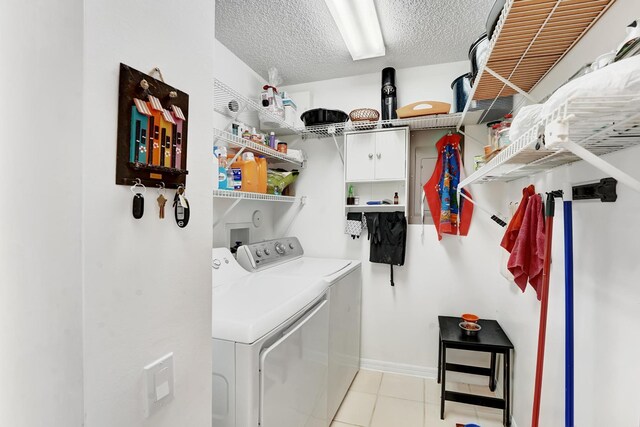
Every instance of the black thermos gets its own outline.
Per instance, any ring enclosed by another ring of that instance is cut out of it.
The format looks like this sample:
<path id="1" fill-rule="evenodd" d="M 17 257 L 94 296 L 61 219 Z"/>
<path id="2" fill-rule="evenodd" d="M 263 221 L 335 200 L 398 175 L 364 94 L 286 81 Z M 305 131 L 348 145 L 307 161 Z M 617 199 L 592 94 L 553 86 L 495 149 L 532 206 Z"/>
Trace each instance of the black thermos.
<path id="1" fill-rule="evenodd" d="M 397 107 L 397 96 L 395 84 L 395 69 L 392 67 L 387 67 L 382 70 L 382 79 L 381 104 L 382 120 L 396 119 L 397 115 L 396 111 Z"/>

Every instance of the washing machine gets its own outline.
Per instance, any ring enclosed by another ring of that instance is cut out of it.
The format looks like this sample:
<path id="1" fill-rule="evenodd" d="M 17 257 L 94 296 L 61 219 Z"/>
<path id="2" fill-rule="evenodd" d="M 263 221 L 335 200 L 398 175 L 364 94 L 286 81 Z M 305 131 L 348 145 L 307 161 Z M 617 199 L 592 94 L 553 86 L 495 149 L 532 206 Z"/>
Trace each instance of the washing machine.
<path id="1" fill-rule="evenodd" d="M 332 420 L 359 369 L 360 363 L 361 311 L 361 293 L 362 285 L 361 262 L 357 260 L 309 257 L 304 255 L 304 249 L 296 237 L 288 237 L 242 246 L 238 249 L 237 256 L 238 262 L 246 271 L 266 277 L 288 277 L 293 286 L 301 286 L 304 281 L 314 278 L 323 280 L 328 291 L 329 315 L 329 334 L 327 396 L 327 420 Z"/>
<path id="2" fill-rule="evenodd" d="M 213 355 L 213 384 L 212 427 L 326 427 L 329 423 L 326 412 L 329 359 L 329 302 L 326 282 L 316 277 L 301 278 L 294 280 L 290 276 L 247 271 L 239 265 L 227 248 L 215 248 L 212 254 L 213 281 L 212 320 Z"/>

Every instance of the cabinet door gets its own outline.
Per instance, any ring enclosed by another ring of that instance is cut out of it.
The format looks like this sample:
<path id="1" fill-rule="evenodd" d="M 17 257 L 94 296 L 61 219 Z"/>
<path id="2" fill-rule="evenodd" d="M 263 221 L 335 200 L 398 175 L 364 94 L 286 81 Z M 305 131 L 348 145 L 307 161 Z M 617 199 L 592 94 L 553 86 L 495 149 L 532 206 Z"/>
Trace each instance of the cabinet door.
<path id="1" fill-rule="evenodd" d="M 407 141 L 405 129 L 396 131 L 376 132 L 375 157 L 375 171 L 374 175 L 376 180 L 406 179 L 406 145 Z"/>
<path id="2" fill-rule="evenodd" d="M 373 180 L 375 167 L 375 152 L 376 138 L 374 133 L 363 133 L 359 134 L 350 134 L 346 136 L 345 150 L 346 154 L 345 164 L 346 166 L 346 181 L 352 181 Z"/>

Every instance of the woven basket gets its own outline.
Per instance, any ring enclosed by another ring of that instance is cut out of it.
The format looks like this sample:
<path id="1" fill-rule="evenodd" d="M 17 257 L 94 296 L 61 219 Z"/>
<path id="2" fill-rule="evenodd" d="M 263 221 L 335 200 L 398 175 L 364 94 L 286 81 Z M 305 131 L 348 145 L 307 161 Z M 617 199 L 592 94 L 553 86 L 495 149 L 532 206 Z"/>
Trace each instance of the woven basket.
<path id="1" fill-rule="evenodd" d="M 369 130 L 374 129 L 376 125 L 374 123 L 378 121 L 380 116 L 379 112 L 377 110 L 368 108 L 359 108 L 361 109 L 356 109 L 350 112 L 349 116 L 355 130 Z"/>
<path id="2" fill-rule="evenodd" d="M 358 122 L 367 121 L 374 122 L 379 120 L 380 116 L 379 112 L 377 110 L 368 108 L 361 108 L 359 109 L 355 109 L 350 112 L 349 116 L 352 122 Z"/>

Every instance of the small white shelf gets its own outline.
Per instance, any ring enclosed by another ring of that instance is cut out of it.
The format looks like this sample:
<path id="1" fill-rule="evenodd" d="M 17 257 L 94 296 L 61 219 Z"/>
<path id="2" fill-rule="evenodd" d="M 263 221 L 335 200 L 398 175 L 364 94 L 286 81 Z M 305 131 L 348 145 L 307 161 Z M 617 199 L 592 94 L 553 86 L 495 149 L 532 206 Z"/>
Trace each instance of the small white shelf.
<path id="1" fill-rule="evenodd" d="M 303 202 L 307 197 L 291 196 L 287 196 L 267 194 L 246 192 L 231 190 L 221 190 L 215 189 L 213 192 L 213 197 L 216 198 L 239 199 L 277 202 L 292 203 L 299 201 Z"/>
<path id="2" fill-rule="evenodd" d="M 397 179 L 389 179 L 367 180 L 359 180 L 345 181 L 346 184 L 358 184 L 377 183 L 390 183 L 397 182 L 404 183 L 406 180 L 403 178 L 399 178 Z"/>
<path id="3" fill-rule="evenodd" d="M 483 183 L 495 181 L 509 181 L 524 177 L 562 165 L 584 159 L 602 169 L 601 165 L 604 161 L 593 161 L 594 156 L 600 156 L 640 144 L 640 93 L 633 95 L 602 97 L 583 97 L 570 99 L 557 108 L 552 114 L 541 120 L 521 137 L 512 143 L 484 166 L 459 183 L 459 190 L 474 183 Z M 539 134 L 549 126 L 556 126 L 564 123 L 567 131 L 563 139 L 567 142 L 548 146 L 552 141 L 547 141 L 547 146 L 536 149 Z M 613 177 L 624 182 L 624 177 L 611 174 Z"/>
<path id="4" fill-rule="evenodd" d="M 272 131 L 279 135 L 289 135 L 301 133 L 300 131 L 287 123 L 280 117 L 269 112 L 257 102 L 241 94 L 219 80 L 214 79 L 214 110 L 219 113 L 234 119 L 240 114 L 245 113 L 253 113 L 252 121 L 257 123 L 260 117 L 267 120 L 275 126 L 263 129 L 263 131 Z"/>
<path id="5" fill-rule="evenodd" d="M 361 204 L 359 205 L 346 205 L 344 206 L 347 211 L 394 211 L 396 210 L 401 211 L 405 211 L 405 204 L 383 204 L 375 205 Z"/>
<path id="6" fill-rule="evenodd" d="M 301 168 L 304 167 L 304 162 L 282 153 L 264 145 L 253 142 L 227 132 L 218 129 L 214 129 L 214 140 L 222 140 L 233 146 L 243 148 L 251 152 L 261 154 L 276 161 L 290 163 Z"/>
<path id="7" fill-rule="evenodd" d="M 311 138 L 315 137 L 320 138 L 335 136 L 340 136 L 346 132 L 369 131 L 379 129 L 398 127 L 407 127 L 411 130 L 440 129 L 455 128 L 463 119 L 463 113 L 454 113 L 450 114 L 433 115 L 402 119 L 382 120 L 375 122 L 349 122 L 312 126 L 308 126 L 298 129 L 298 132 L 302 134 L 303 138 Z M 478 114 L 473 114 L 469 113 L 463 124 L 476 124 L 478 119 Z"/>

